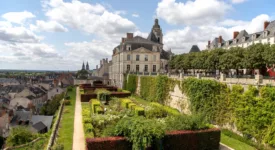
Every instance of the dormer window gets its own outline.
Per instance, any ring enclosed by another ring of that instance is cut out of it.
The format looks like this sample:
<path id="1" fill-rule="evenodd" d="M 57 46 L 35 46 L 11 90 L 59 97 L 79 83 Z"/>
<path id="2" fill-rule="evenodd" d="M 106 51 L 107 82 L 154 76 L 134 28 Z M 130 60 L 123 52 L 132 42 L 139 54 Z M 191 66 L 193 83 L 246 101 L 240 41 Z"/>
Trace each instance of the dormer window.
<path id="1" fill-rule="evenodd" d="M 243 37 L 242 40 L 242 42 L 245 42 L 246 41 L 246 37 Z"/>
<path id="2" fill-rule="evenodd" d="M 234 39 L 233 43 L 234 42 L 235 45 L 237 43 L 237 39 Z"/>
<path id="3" fill-rule="evenodd" d="M 226 45 L 229 46 L 229 41 L 228 42 L 227 40 Z"/>
<path id="4" fill-rule="evenodd" d="M 126 48 L 129 52 L 131 49 L 131 45 L 127 45 Z"/>
<path id="5" fill-rule="evenodd" d="M 269 31 L 265 31 L 264 33 L 264 37 L 267 37 L 269 33 Z"/>

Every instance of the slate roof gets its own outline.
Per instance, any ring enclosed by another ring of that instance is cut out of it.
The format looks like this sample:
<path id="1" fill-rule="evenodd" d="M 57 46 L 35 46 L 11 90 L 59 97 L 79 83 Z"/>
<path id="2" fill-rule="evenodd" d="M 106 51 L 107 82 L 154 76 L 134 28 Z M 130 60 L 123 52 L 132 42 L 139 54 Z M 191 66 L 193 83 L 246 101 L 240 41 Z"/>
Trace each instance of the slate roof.
<path id="1" fill-rule="evenodd" d="M 198 46 L 197 45 L 193 45 L 190 50 L 189 53 L 194 52 L 200 52 L 200 50 Z"/>
<path id="2" fill-rule="evenodd" d="M 38 123 L 41 122 L 47 127 L 48 131 L 50 130 L 52 124 L 53 118 L 53 116 L 49 116 L 37 115 L 33 115 L 31 121 L 33 125 Z"/>
<path id="3" fill-rule="evenodd" d="M 37 122 L 39 123 L 34 124 L 32 127 L 38 131 L 44 130 L 44 129 L 48 127 L 42 122 Z"/>
<path id="4" fill-rule="evenodd" d="M 254 41 L 253 40 L 253 36 L 256 35 L 256 38 L 254 40 L 258 40 L 265 39 L 270 37 L 274 37 L 275 35 L 275 20 L 273 21 L 271 21 L 268 26 L 267 26 L 265 30 L 262 31 L 249 34 L 248 34 L 246 30 L 242 30 L 235 39 L 232 39 L 225 41 L 222 42 L 222 46 L 232 46 L 244 43 L 250 42 Z M 214 43 L 216 48 L 217 47 L 218 39 L 219 38 L 215 38 L 211 43 L 213 45 Z M 265 32 L 268 32 L 267 36 L 265 36 Z M 234 43 L 234 40 L 236 40 L 236 43 Z M 243 39 L 244 37 L 245 41 L 243 41 Z M 230 43 L 229 44 L 229 45 L 226 44 Z"/>
<path id="5" fill-rule="evenodd" d="M 27 98 L 22 97 L 18 97 L 16 98 L 15 98 L 11 100 L 9 105 L 13 108 L 17 105 L 18 106 L 22 106 L 24 108 L 28 108 L 28 104 L 32 102 Z"/>
<path id="6" fill-rule="evenodd" d="M 28 121 L 30 121 L 31 120 L 32 112 L 23 110 L 18 110 L 20 111 L 15 111 L 15 113 L 13 117 L 10 122 L 11 125 L 17 125 L 17 120 L 20 121 L 25 121 L 23 122 Z"/>
<path id="7" fill-rule="evenodd" d="M 0 78 L 0 84 L 5 83 L 19 83 L 16 79 L 12 78 Z"/>

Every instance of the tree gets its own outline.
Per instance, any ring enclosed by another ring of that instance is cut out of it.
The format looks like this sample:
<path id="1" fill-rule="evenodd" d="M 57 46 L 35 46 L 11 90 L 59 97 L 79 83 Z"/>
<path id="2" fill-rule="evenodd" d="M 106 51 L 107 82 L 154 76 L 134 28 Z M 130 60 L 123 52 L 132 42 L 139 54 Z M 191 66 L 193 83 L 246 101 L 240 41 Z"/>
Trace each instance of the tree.
<path id="1" fill-rule="evenodd" d="M 28 129 L 28 128 L 20 126 L 12 128 L 8 137 L 6 141 L 7 145 L 10 146 L 15 146 L 24 144 L 32 141 L 33 139 L 34 141 L 35 135 L 29 130 Z"/>

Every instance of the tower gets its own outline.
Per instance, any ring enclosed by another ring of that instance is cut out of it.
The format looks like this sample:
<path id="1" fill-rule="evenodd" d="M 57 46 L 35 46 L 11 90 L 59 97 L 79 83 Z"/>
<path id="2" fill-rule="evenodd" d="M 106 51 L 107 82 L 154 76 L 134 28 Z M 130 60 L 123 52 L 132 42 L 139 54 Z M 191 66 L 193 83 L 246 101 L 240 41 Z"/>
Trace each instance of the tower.
<path id="1" fill-rule="evenodd" d="M 88 72 L 89 70 L 89 65 L 87 60 L 86 69 Z"/>
<path id="2" fill-rule="evenodd" d="M 85 70 L 85 67 L 84 62 L 83 60 L 82 69 L 83 70 Z"/>
<path id="3" fill-rule="evenodd" d="M 162 30 L 158 22 L 158 19 L 155 19 L 155 21 L 150 34 L 149 35 L 147 39 L 160 44 L 163 44 L 163 37 Z"/>

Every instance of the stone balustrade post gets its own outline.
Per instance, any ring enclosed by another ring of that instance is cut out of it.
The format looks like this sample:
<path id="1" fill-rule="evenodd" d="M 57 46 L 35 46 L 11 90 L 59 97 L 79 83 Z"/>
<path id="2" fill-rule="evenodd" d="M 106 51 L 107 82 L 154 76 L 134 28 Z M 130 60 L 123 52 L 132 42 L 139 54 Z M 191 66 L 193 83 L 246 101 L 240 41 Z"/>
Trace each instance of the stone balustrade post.
<path id="1" fill-rule="evenodd" d="M 258 74 L 256 75 L 255 76 L 256 83 L 261 84 L 263 83 L 263 75 Z"/>
<path id="2" fill-rule="evenodd" d="M 226 74 L 222 73 L 220 73 L 220 81 L 222 82 L 226 81 Z"/>
<path id="3" fill-rule="evenodd" d="M 196 74 L 197 79 L 201 79 L 201 74 L 199 73 Z"/>

